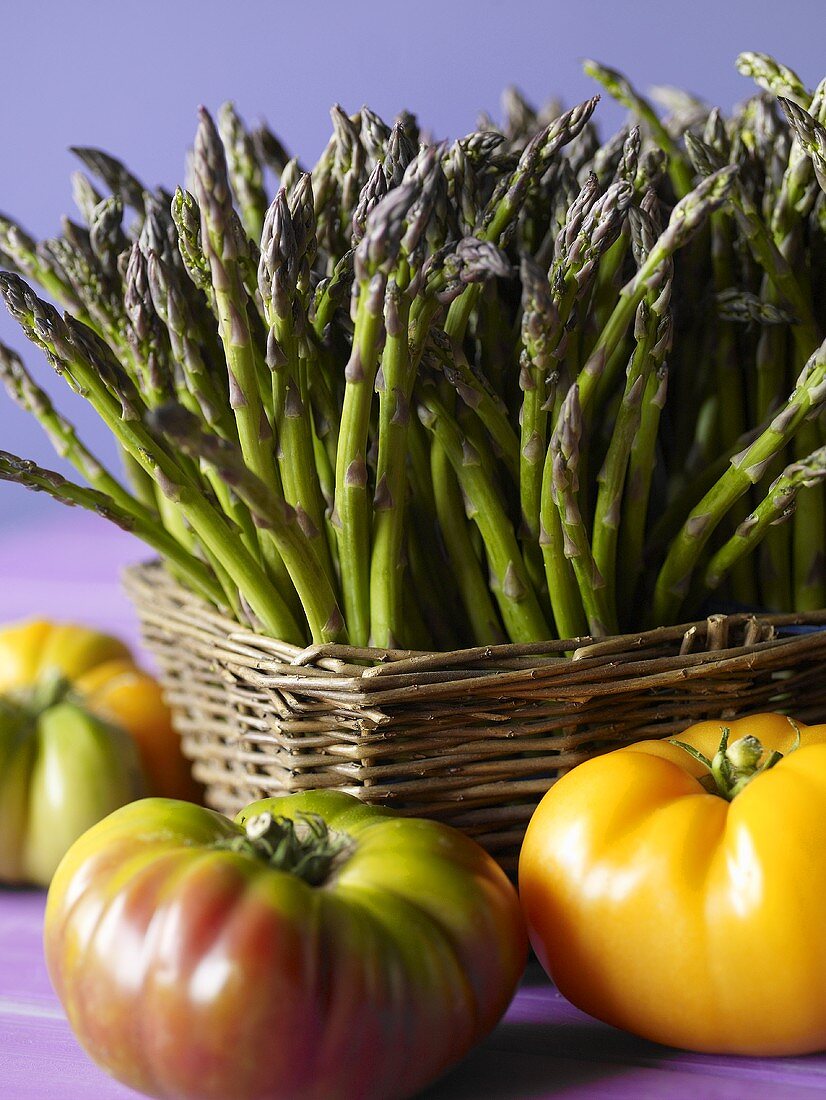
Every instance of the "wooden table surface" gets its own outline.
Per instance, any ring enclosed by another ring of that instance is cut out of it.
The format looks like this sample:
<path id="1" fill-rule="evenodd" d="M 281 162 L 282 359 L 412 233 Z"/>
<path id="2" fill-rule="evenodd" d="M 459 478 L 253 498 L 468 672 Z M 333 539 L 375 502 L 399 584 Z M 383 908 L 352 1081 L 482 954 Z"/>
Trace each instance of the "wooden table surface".
<path id="1" fill-rule="evenodd" d="M 791 1100 L 826 1092 L 826 1056 L 780 1059 L 753 1059 L 698 1056 L 645 1043 L 589 1018 L 566 1002 L 533 964 L 503 1021 L 486 1041 L 444 1079 L 425 1093 L 427 1100 L 536 1100 L 549 1097 L 590 1098 L 741 1100 Z M 89 1061 L 74 1039 L 46 975 L 41 946 L 44 891 L 0 889 L 0 1100 L 125 1100 L 138 1095 L 110 1079 Z M 0 622 L 35 615 L 79 620 L 113 631 L 137 645 L 135 620 L 116 580 L 121 565 L 146 557 L 142 546 L 96 519 L 68 512 L 47 526 L 0 531 Z"/>

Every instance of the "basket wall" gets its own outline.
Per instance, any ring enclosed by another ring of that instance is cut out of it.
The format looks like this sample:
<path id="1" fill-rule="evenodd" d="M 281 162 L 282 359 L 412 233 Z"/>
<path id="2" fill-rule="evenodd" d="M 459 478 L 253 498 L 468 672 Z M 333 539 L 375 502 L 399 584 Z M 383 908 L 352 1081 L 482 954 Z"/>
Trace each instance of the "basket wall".
<path id="1" fill-rule="evenodd" d="M 301 649 L 258 635 L 214 611 L 171 579 L 157 562 L 127 570 L 124 583 L 139 613 L 145 643 L 156 658 L 184 747 L 211 806 L 231 815 L 254 798 L 330 786 L 404 814 L 432 817 L 456 826 L 477 839 L 509 872 L 514 870 L 523 833 L 534 807 L 557 775 L 598 752 L 643 738 L 668 736 L 699 720 L 773 709 L 789 712 L 805 721 L 826 720 L 826 630 L 785 636 L 778 632 L 790 624 L 826 625 L 826 612 L 783 616 L 714 616 L 701 622 L 617 638 L 489 647 L 452 653 L 413 654 L 328 645 Z"/>

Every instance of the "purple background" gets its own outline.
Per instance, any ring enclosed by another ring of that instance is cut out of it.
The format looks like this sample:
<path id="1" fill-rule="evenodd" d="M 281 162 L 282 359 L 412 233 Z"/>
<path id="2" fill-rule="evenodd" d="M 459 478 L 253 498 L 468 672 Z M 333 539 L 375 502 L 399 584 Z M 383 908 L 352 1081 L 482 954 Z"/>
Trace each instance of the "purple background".
<path id="1" fill-rule="evenodd" d="M 408 106 L 439 136 L 455 136 L 472 128 L 479 108 L 496 114 L 501 89 L 514 82 L 535 102 L 558 93 L 568 104 L 594 93 L 593 84 L 581 74 L 580 59 L 589 55 L 628 72 L 641 90 L 662 82 L 684 86 L 725 107 L 751 93 L 751 83 L 737 75 L 732 62 L 742 48 L 773 52 L 814 85 L 826 68 L 826 6 L 822 0 L 791 0 L 780 9 L 750 0 L 693 0 L 692 4 L 645 0 L 580 0 L 576 4 L 530 0 L 417 0 L 415 5 L 373 0 L 343 4 L 254 0 L 87 0 L 74 4 L 4 4 L 2 23 L 3 88 L 0 97 L 0 207 L 40 237 L 56 232 L 61 214 L 72 210 L 68 175 L 77 166 L 66 150 L 71 143 L 98 145 L 119 156 L 148 184 L 181 180 L 184 151 L 193 137 L 195 106 L 203 101 L 211 110 L 230 97 L 249 121 L 265 116 L 293 151 L 312 162 L 329 136 L 328 108 L 337 99 L 351 112 L 365 102 L 387 117 Z M 62 401 L 101 456 L 112 459 L 112 444 L 83 405 L 51 382 L 49 370 L 2 310 L 0 339 L 17 347 Z M 0 395 L 0 446 L 63 470 L 34 424 Z M 0 485 L 0 526 L 58 507 L 6 484 Z M 604 100 L 597 115 L 606 133 L 621 121 L 621 110 Z"/>

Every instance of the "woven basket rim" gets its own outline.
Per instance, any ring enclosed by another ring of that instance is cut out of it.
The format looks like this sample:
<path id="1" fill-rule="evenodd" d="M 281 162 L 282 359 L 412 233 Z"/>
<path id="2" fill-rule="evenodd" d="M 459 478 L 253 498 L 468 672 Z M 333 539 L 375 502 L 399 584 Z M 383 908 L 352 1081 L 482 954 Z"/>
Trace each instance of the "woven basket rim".
<path id="1" fill-rule="evenodd" d="M 602 637 L 583 636 L 526 643 L 500 643 L 443 651 L 416 650 L 357 647 L 340 643 L 312 644 L 302 647 L 260 633 L 209 605 L 170 574 L 159 558 L 126 567 L 123 572 L 124 586 L 130 595 L 139 600 L 141 587 L 162 584 L 167 591 L 178 596 L 190 611 L 198 608 L 198 619 L 232 643 L 270 656 L 273 665 L 316 673 L 345 673 L 359 681 L 382 680 L 384 686 L 389 677 L 453 670 L 457 673 L 481 664 L 493 667 L 530 658 L 565 665 L 639 653 L 641 663 L 646 660 L 646 651 L 689 639 L 707 643 L 703 649 L 685 653 L 686 666 L 712 654 L 718 660 L 741 652 L 782 645 L 806 648 L 826 626 L 826 608 L 813 611 L 785 613 L 754 611 L 715 612 L 701 619 L 669 626 Z M 732 630 L 753 624 L 764 636 L 744 645 L 730 645 L 728 639 Z M 804 633 L 780 635 L 776 632 L 789 627 L 810 628 Z"/>

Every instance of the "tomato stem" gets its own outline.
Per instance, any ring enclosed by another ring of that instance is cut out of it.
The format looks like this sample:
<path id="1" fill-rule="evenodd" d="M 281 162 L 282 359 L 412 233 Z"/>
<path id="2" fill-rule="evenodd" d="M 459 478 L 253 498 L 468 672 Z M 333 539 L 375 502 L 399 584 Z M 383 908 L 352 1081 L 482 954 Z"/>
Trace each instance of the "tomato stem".
<path id="1" fill-rule="evenodd" d="M 771 769 L 783 758 L 783 753 L 773 750 L 763 761 L 764 747 L 754 735 L 748 734 L 729 744 L 730 728 L 721 726 L 721 738 L 715 756 L 710 759 L 694 747 L 677 739 L 668 739 L 671 743 L 681 748 L 708 769 L 708 776 L 704 777 L 704 784 L 711 792 L 731 802 L 757 776 Z M 793 719 L 787 718 L 795 733 L 795 740 L 790 751 L 794 751 L 800 746 L 800 729 Z"/>
<path id="2" fill-rule="evenodd" d="M 44 712 L 64 701 L 71 695 L 72 685 L 68 678 L 56 668 L 43 673 L 34 685 L 10 691 L 6 698 L 6 702 L 26 714 L 33 722 L 37 721 Z"/>
<path id="3" fill-rule="evenodd" d="M 320 886 L 328 879 L 333 869 L 350 850 L 351 842 L 347 836 L 332 832 L 321 816 L 316 814 L 300 814 L 294 819 L 272 815 L 266 811 L 248 818 L 244 823 L 244 833 L 230 839 L 223 845 L 233 850 L 264 861 L 270 866 L 297 876 L 312 886 Z"/>

